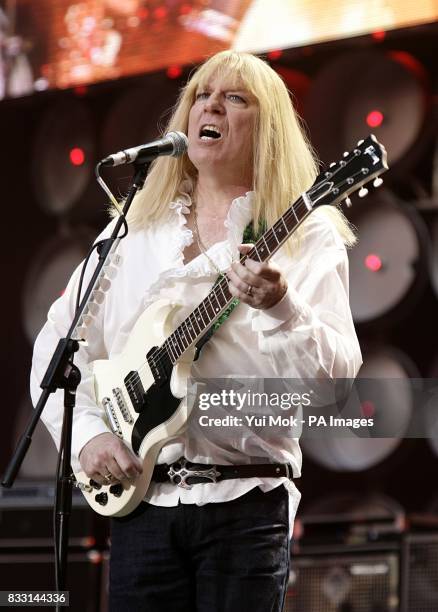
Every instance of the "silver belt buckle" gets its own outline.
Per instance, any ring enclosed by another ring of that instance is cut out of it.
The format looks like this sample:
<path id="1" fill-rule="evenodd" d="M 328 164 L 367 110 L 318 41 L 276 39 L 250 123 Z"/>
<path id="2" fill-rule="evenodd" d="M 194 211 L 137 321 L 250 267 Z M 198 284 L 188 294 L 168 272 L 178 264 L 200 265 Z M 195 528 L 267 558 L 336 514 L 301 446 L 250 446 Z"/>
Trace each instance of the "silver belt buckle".
<path id="1" fill-rule="evenodd" d="M 187 467 L 187 462 L 185 458 L 181 458 L 180 460 L 170 465 L 169 469 L 167 473 L 171 482 L 182 488 L 190 490 L 193 486 L 186 482 L 187 478 L 195 476 L 205 477 L 212 482 L 216 483 L 218 478 L 221 474 L 216 470 L 216 466 L 212 466 L 211 468 L 201 469 L 196 470 Z M 176 469 L 174 468 L 175 464 L 180 464 L 180 468 Z M 179 476 L 179 480 L 177 483 L 174 479 Z"/>

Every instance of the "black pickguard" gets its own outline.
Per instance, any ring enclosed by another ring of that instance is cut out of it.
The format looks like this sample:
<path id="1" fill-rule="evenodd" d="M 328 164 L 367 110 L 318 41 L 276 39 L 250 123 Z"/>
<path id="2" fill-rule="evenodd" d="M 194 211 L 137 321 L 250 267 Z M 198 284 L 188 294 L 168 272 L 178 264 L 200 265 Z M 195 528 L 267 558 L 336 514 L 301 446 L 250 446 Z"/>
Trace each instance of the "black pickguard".
<path id="1" fill-rule="evenodd" d="M 133 428 L 131 441 L 134 452 L 137 453 L 144 438 L 154 428 L 168 420 L 176 411 L 181 401 L 181 398 L 175 398 L 172 394 L 170 388 L 170 380 L 168 379 L 165 383 L 159 386 L 153 384 L 147 392 L 144 400 L 145 404 Z"/>

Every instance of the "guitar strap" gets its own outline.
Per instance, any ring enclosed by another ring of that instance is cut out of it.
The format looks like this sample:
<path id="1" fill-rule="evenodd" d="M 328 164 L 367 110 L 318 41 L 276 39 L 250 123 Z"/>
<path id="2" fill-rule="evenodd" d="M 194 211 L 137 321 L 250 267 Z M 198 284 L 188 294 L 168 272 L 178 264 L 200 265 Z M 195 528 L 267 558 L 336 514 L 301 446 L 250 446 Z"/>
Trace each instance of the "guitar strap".
<path id="1" fill-rule="evenodd" d="M 228 318 L 239 303 L 238 299 L 234 298 L 230 304 L 217 320 L 198 341 L 195 346 L 195 362 L 199 357 L 200 353 L 205 344 L 210 340 L 213 335 Z M 254 227 L 251 221 L 246 227 L 243 233 L 242 243 L 250 243 L 254 244 L 266 229 L 266 223 L 261 224 L 261 228 L 256 234 L 254 231 Z M 212 288 L 214 288 L 218 282 L 222 280 L 225 275 L 221 273 L 217 278 Z"/>

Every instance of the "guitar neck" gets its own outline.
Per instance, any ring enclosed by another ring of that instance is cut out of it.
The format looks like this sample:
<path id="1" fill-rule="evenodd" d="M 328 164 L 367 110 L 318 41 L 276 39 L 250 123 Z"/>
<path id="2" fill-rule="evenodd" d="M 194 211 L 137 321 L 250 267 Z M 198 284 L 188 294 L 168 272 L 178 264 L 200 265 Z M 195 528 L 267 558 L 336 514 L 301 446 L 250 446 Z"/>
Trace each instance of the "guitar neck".
<path id="1" fill-rule="evenodd" d="M 217 320 L 230 304 L 234 298 L 230 293 L 228 287 L 228 280 L 224 275 L 215 285 L 208 295 L 196 308 L 175 330 L 166 340 L 161 347 L 166 350 L 171 362 L 175 364 L 184 352 L 195 344 Z M 313 209 L 307 194 L 303 194 L 280 218 L 277 222 L 260 237 L 249 252 L 241 258 L 241 264 L 248 258 L 261 262 L 268 261 L 273 254 L 282 246 Z"/>

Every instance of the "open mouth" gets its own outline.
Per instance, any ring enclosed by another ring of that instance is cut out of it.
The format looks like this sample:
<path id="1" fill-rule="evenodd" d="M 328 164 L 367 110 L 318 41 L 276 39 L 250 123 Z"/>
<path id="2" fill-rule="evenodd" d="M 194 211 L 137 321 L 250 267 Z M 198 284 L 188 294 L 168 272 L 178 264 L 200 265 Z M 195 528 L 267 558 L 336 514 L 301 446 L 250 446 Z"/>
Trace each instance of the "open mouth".
<path id="1" fill-rule="evenodd" d="M 201 127 L 199 135 L 202 140 L 215 140 L 220 139 L 222 135 L 220 131 L 217 127 L 213 125 L 208 124 Z"/>

